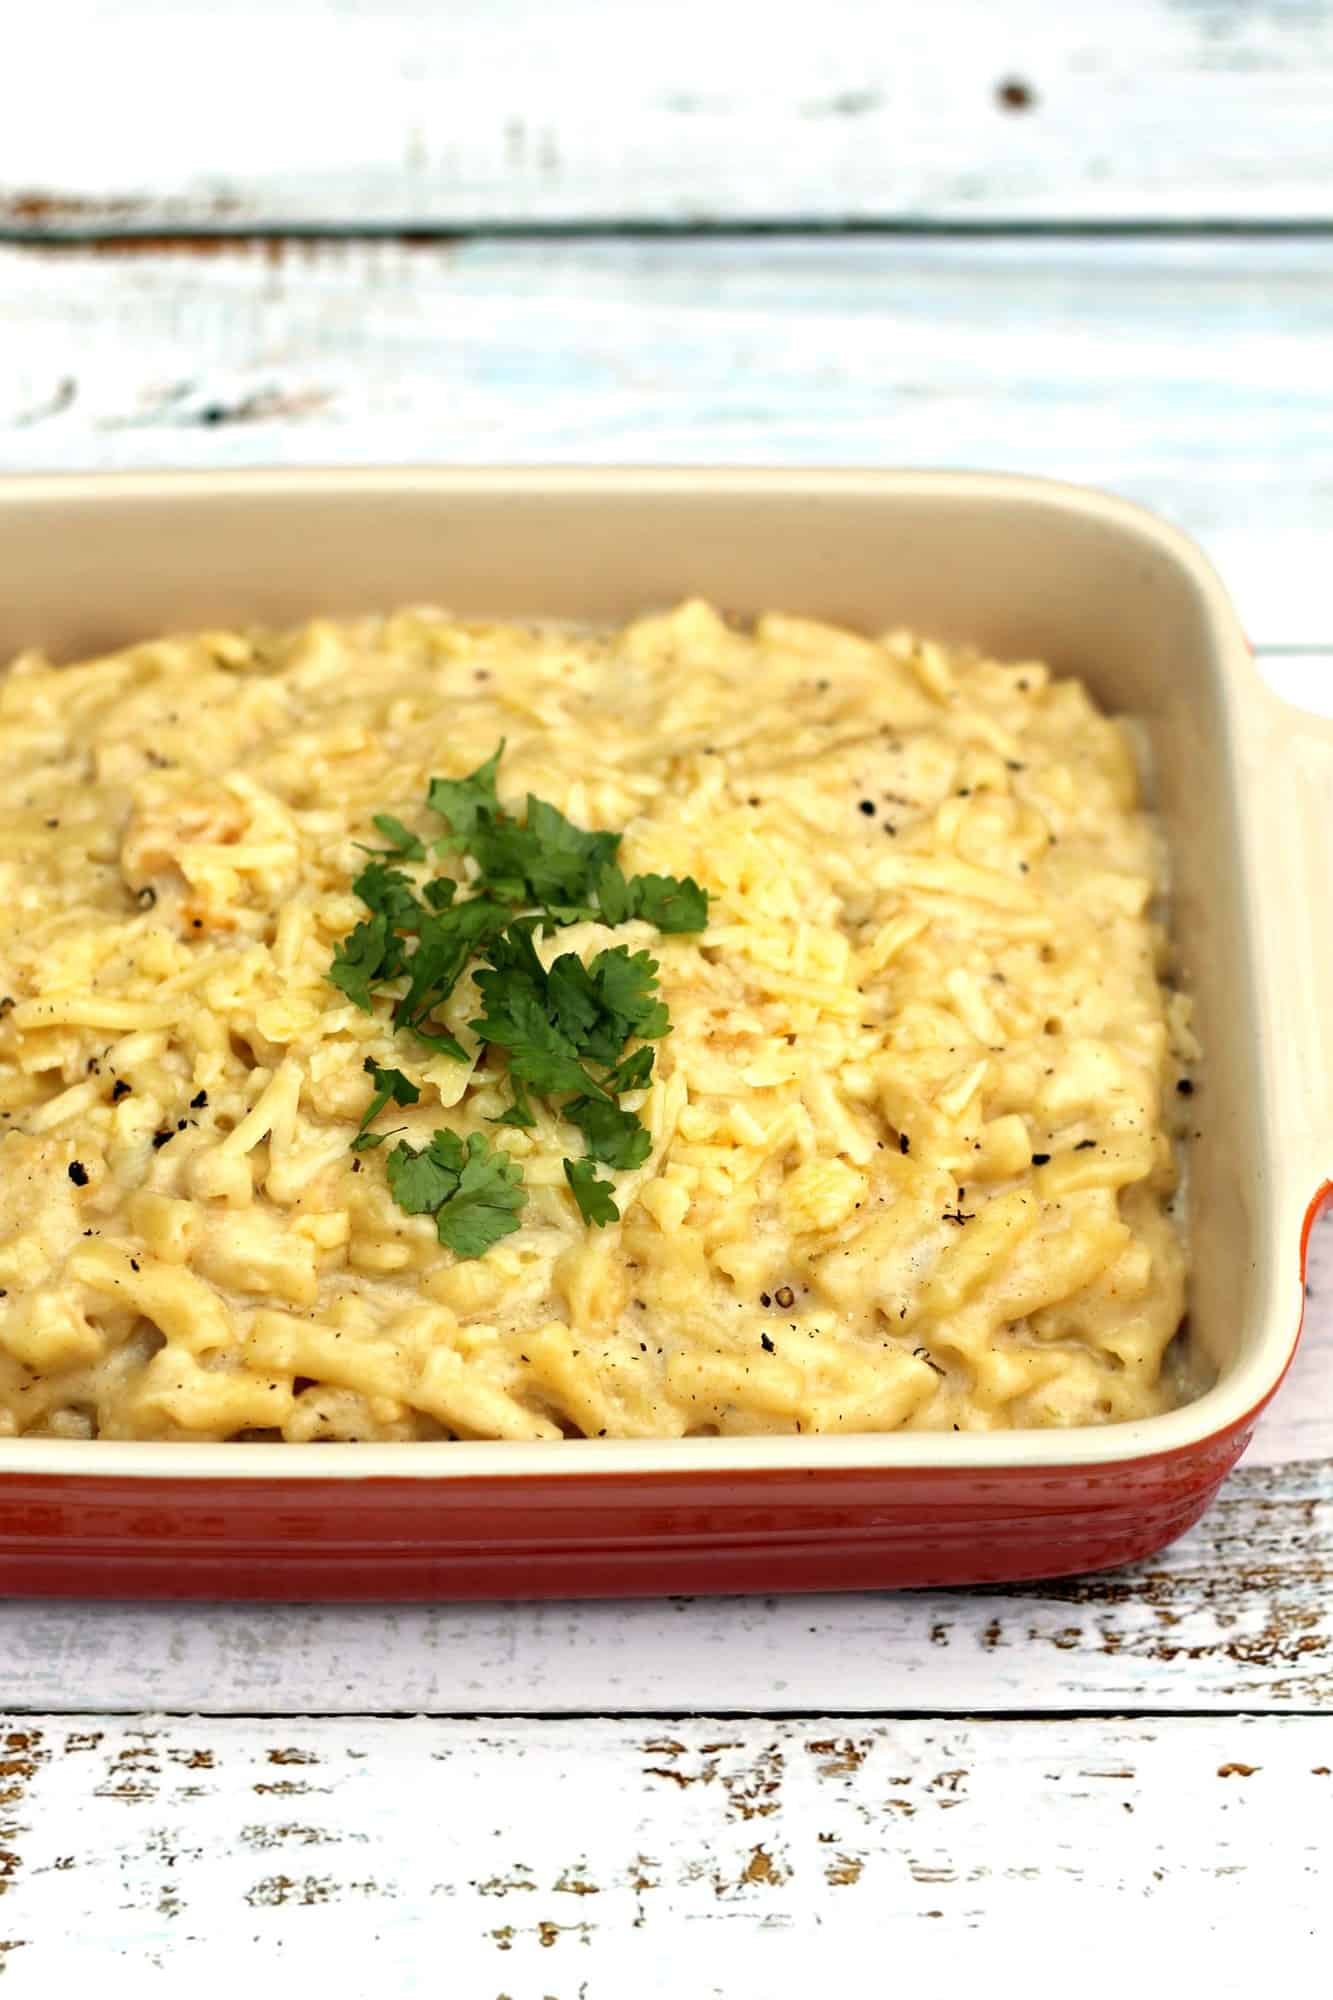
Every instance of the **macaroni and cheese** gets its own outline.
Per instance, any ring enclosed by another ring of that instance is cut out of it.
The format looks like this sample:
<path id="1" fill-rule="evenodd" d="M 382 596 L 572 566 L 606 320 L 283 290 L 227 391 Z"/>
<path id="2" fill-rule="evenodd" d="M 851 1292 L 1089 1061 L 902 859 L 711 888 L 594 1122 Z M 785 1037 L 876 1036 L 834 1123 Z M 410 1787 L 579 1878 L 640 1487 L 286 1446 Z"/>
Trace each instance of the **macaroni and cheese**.
<path id="1" fill-rule="evenodd" d="M 1194 1049 L 1186 1001 L 1163 986 L 1162 861 L 1126 736 L 1076 681 L 893 632 L 878 639 L 779 614 L 743 630 L 694 601 L 610 633 L 463 621 L 430 610 L 277 634 L 216 631 L 149 642 L 70 667 L 23 655 L 0 683 L 0 1433 L 72 1437 L 291 1441 L 957 1430 L 1095 1423 L 1155 1413 L 1179 1393 L 1164 1358 L 1185 1310 L 1170 1108 Z M 537 955 L 649 952 L 669 1016 L 649 1082 L 622 1099 L 647 1130 L 646 1157 L 609 1177 L 619 1218 L 591 1227 L 563 1164 L 584 1149 L 558 1093 L 532 1098 L 529 1124 L 499 1123 L 515 1100 L 504 1054 L 478 1038 L 476 966 L 459 978 L 434 1024 L 453 1049 L 404 1035 L 389 1018 L 406 976 L 359 1006 L 329 978 L 336 951 L 367 913 L 352 888 L 389 814 L 417 885 L 450 871 L 466 898 L 477 868 L 422 811 L 431 781 L 474 773 L 504 741 L 500 801 L 549 800 L 578 828 L 621 832 L 621 867 L 697 881 L 709 898 L 706 928 L 670 933 L 638 914 L 613 927 L 586 913 L 532 932 Z M 379 1068 L 407 1080 L 375 1122 L 410 1152 L 441 1132 L 506 1153 L 527 1198 L 481 1255 L 461 1255 L 390 1190 L 386 1146 L 353 1151 Z"/>

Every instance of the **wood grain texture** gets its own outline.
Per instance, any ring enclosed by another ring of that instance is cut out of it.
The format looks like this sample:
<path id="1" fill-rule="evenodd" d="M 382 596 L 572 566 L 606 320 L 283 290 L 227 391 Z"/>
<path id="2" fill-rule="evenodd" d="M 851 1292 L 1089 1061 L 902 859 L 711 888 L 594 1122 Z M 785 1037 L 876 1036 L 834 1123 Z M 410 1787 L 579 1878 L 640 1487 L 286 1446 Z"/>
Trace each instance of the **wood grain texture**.
<path id="1" fill-rule="evenodd" d="M 1328 218 L 1332 160 L 1333 12 L 1325 0 L 1090 0 L 1063 8 L 1042 0 L 941 0 L 927 8 L 869 0 L 826 0 L 817 10 L 769 0 L 643 0 L 615 9 L 579 0 L 554 8 L 521 0 L 276 0 L 262 12 L 139 0 L 109 10 L 92 0 L 64 0 L 27 16 L 9 45 L 0 215 L 14 231 L 321 226 L 413 228 L 636 220 L 673 224 L 781 218 L 876 221 L 1158 217 Z"/>
<path id="2" fill-rule="evenodd" d="M 3 1955 L 20 1991 L 50 1993 L 62 1977 L 122 1994 L 167 1969 L 174 1991 L 216 1991 L 219 1972 L 331 1995 L 460 1993 L 560 2000 L 805 1993 L 819 1968 L 891 1960 L 896 1981 L 918 1977 L 984 1969 L 998 1947 L 1084 1950 L 1079 1993 L 1120 1993 L 1135 1950 L 1188 1938 L 1191 1976 L 1228 1995 L 1281 1935 L 1284 1977 L 1314 1971 L 1328 1900 L 1328 1841 L 1333 1828 L 1333 1722 L 1294 1718 L 956 1723 L 662 1721 L 558 1723 L 324 1720 L 275 1724 L 89 1716 L 74 1725 L 55 1718 L 14 1719 L 5 1738 Z M 1101 1934 L 1110 1950 L 1087 1955 L 1089 1933 Z"/>
<path id="3" fill-rule="evenodd" d="M 1306 1710 L 1333 1712 L 1333 1225 L 1316 1232 L 1306 1337 L 1296 1363 L 1247 1460 L 1203 1522 L 1163 1555 L 1108 1576 L 971 1591 L 736 1600 L 421 1607 L 0 1604 L 0 1706 L 34 1711 L 143 1710 L 229 1714 L 716 1712 L 810 1711 L 947 1713 Z"/>
<path id="4" fill-rule="evenodd" d="M 1333 519 L 1333 473 L 1313 441 L 1333 434 L 1333 251 L 1308 242 L 906 242 L 805 239 L 404 247 L 396 244 L 226 246 L 210 254 L 0 250 L 0 465 L 15 469 L 298 463 L 587 461 L 829 463 L 992 467 L 1102 484 L 1156 508 L 1197 536 L 1222 570 L 1251 633 L 1264 642 L 1317 643 L 1333 637 L 1323 574 Z"/>

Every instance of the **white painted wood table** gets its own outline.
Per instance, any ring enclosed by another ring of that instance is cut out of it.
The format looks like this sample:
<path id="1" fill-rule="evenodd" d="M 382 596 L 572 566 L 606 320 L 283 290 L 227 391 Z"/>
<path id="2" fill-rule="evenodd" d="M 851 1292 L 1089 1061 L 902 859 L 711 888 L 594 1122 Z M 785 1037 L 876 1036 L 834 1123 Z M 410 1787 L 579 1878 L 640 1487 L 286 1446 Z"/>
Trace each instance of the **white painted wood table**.
<path id="1" fill-rule="evenodd" d="M 625 459 L 964 464 L 1046 472 L 1107 485 L 1160 508 L 1203 541 L 1229 580 L 1269 676 L 1292 698 L 1333 713 L 1333 9 L 1317 0 L 938 1 L 932 8 L 652 0 L 610 11 L 589 0 L 274 0 L 264 14 L 154 0 L 55 0 L 6 39 L 0 196 L 0 464 L 6 469 L 323 462 Z M 1250 1456 L 1205 1521 L 1168 1552 L 1125 1573 L 1000 1590 L 865 1597 L 426 1608 L 0 1605 L 0 1970 L 20 1993 L 91 1979 L 102 1992 L 307 1988 L 323 1995 L 788 1996 L 835 1978 L 853 1992 L 1020 1968 L 1028 1989 L 1112 1992 L 1171 1959 L 1217 1994 L 1295 1971 L 1327 1992 L 1333 1784 L 1333 1234 L 1318 1234 L 1304 1349 Z"/>

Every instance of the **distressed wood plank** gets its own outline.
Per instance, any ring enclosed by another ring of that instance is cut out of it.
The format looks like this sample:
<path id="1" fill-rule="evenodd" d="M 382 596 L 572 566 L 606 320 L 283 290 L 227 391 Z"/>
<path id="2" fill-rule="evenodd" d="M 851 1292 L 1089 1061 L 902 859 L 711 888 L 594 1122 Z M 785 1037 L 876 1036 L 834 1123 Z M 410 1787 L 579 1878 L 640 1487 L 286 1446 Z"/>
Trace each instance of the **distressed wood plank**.
<path id="1" fill-rule="evenodd" d="M 389 244 L 227 246 L 211 255 L 0 250 L 0 322 L 8 364 L 0 390 L 0 465 L 22 469 L 285 463 L 578 461 L 864 463 L 990 466 L 1102 484 L 1159 509 L 1201 540 L 1230 584 L 1250 631 L 1267 642 L 1318 642 L 1330 638 L 1324 556 L 1333 526 L 1333 475 L 1310 441 L 1333 433 L 1333 260 L 1326 245 L 1295 242 L 961 242 L 806 240 L 408 246 Z"/>
<path id="2" fill-rule="evenodd" d="M 997 1944 L 1069 1945 L 1097 1930 L 1117 1941 L 1109 1962 L 1083 1958 L 1080 1992 L 1123 1992 L 1127 1952 L 1187 1936 L 1192 1978 L 1254 1970 L 1281 1934 L 1284 1975 L 1313 1968 L 1326 1913 L 1333 1810 L 1333 1721 L 1293 1718 L 860 1724 L 854 1720 L 529 1723 L 335 1720 L 253 1723 L 89 1716 L 74 1726 L 51 1717 L 14 1722 L 6 1741 L 4 1963 L 23 1991 L 49 1992 L 61 1974 L 125 1993 L 155 1970 L 185 1982 L 254 1971 L 266 1992 L 284 1958 L 310 1992 L 417 1994 L 449 1992 L 614 2000 L 624 1995 L 797 1995 L 817 1969 L 890 1950 L 896 1977 L 938 1973 L 944 1939 L 950 1964 L 984 1967 Z"/>
<path id="3" fill-rule="evenodd" d="M 762 0 L 648 0 L 613 9 L 582 0 L 554 9 L 526 0 L 279 0 L 261 15 L 143 0 L 110 10 L 85 0 L 32 14 L 6 48 L 6 126 L 0 213 L 12 230 L 317 226 L 443 227 L 636 219 L 674 224 L 780 218 L 895 221 L 1052 217 L 1329 217 L 1332 157 L 1333 11 L 1325 0 L 1091 0 L 1056 9 L 1046 0 L 942 0 L 930 9 L 830 0 L 816 10 Z M 60 77 L 59 116 L 53 116 L 49 78 Z"/>

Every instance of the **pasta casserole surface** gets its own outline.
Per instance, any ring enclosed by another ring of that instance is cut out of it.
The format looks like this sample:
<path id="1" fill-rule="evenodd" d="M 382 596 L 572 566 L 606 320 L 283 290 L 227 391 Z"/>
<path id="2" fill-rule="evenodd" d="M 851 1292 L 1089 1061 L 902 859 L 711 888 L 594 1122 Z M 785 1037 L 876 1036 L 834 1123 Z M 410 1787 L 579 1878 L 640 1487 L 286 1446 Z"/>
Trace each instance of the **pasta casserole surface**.
<path id="1" fill-rule="evenodd" d="M 1163 864 L 1127 737 L 1077 682 L 894 632 L 876 639 L 777 613 L 744 630 L 692 601 L 612 633 L 463 621 L 429 610 L 276 634 L 215 632 L 153 641 L 70 667 L 23 655 L 0 682 L 0 1115 L 0 1432 L 70 1437 L 319 1441 L 993 1429 L 1127 1420 L 1167 1408 L 1181 1393 L 1166 1353 L 1185 1312 L 1171 1117 L 1194 1047 L 1185 999 L 1164 985 Z M 614 953 L 648 954 L 669 1021 L 617 1097 L 648 1135 L 607 1172 L 611 1212 L 574 1188 L 592 1117 L 557 1088 L 522 1093 L 503 1047 L 477 1034 L 487 979 L 471 958 L 419 1038 L 392 1018 L 412 977 L 412 956 L 359 998 L 329 977 L 368 909 L 357 889 L 371 848 L 413 887 L 464 904 L 485 889 L 457 818 L 427 807 L 497 756 L 495 784 L 514 825 L 543 800 L 575 828 L 619 834 L 622 870 L 695 882 L 708 894 L 706 924 L 669 930 L 644 907 L 572 909 L 528 927 L 540 984 L 562 953 L 594 969 Z M 494 1236 L 483 1248 L 403 1199 L 394 1161 L 415 1167 L 441 1133 L 442 1185 L 467 1192 L 459 1161 L 491 1162 Z M 402 1080 L 354 1151 L 381 1076 Z"/>

